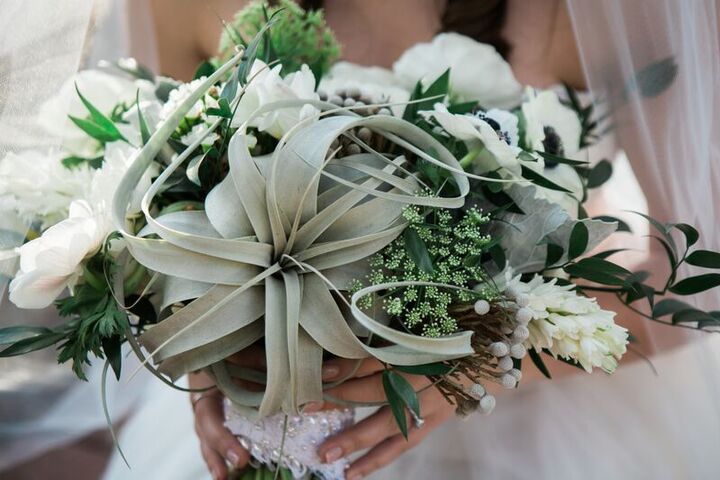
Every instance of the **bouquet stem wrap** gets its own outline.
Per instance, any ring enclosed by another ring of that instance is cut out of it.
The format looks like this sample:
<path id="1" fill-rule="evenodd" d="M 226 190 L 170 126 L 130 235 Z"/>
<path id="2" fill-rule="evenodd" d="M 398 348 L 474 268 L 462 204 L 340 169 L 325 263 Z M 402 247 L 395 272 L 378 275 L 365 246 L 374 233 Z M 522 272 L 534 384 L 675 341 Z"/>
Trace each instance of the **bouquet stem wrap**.
<path id="1" fill-rule="evenodd" d="M 209 368 L 226 395 L 239 406 L 257 408 L 261 417 L 281 411 L 294 414 L 303 403 L 322 400 L 321 364 L 324 350 L 344 358 L 359 359 L 371 356 L 393 365 L 415 365 L 460 358 L 473 353 L 470 331 L 439 338 L 427 338 L 399 331 L 369 316 L 343 313 L 332 292 L 345 289 L 351 279 L 363 277 L 366 259 L 393 241 L 406 228 L 401 209 L 410 204 L 449 208 L 461 207 L 470 188 L 467 175 L 452 154 L 430 135 L 404 120 L 384 115 L 360 117 L 345 110 L 323 112 L 298 124 L 282 138 L 270 157 L 251 157 L 244 125 L 233 135 L 228 148 L 229 173 L 206 197 L 205 210 L 176 212 L 155 218 L 151 209 L 152 201 L 173 172 L 198 148 L 201 138 L 169 164 L 145 194 L 141 205 L 148 225 L 139 233 L 130 230 L 124 215 L 136 184 L 193 103 L 240 59 L 236 56 L 206 80 L 153 134 L 123 178 L 114 200 L 114 220 L 134 258 L 149 269 L 164 275 L 173 287 L 162 305 L 193 299 L 188 305 L 151 328 L 139 339 L 161 371 L 174 379 L 194 369 Z M 407 158 L 379 153 L 367 147 L 366 152 L 337 159 L 328 154 L 332 141 L 361 127 L 367 127 L 404 151 L 448 171 L 460 189 L 457 197 L 418 196 L 423 185 L 406 167 Z M 264 392 L 249 392 L 232 381 L 233 372 L 223 360 L 264 337 L 268 375 L 258 381 L 267 385 Z M 358 338 L 348 324 L 353 320 L 369 333 L 387 340 L 388 346 L 370 347 Z M 297 106 L 298 101 L 284 101 L 264 106 L 255 115 Z"/>
<path id="2" fill-rule="evenodd" d="M 319 476 L 322 480 L 343 480 L 348 460 L 344 458 L 331 463 L 323 463 L 316 453 L 317 447 L 327 438 L 338 433 L 353 424 L 355 415 L 353 409 L 322 411 L 317 413 L 294 415 L 276 414 L 260 419 L 251 419 L 235 408 L 230 401 L 225 402 L 226 427 L 237 436 L 242 446 L 250 453 L 254 460 L 271 468 L 284 468 L 289 469 L 295 479 L 306 478 L 311 475 Z"/>

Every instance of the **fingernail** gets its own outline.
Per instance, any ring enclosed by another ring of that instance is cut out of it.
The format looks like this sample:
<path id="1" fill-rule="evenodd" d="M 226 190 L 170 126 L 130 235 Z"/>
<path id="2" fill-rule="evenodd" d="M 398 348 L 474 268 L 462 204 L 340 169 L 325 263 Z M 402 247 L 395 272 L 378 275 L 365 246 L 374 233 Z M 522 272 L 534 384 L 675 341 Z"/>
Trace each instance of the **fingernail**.
<path id="1" fill-rule="evenodd" d="M 213 470 L 212 473 L 213 480 L 220 480 L 221 476 L 218 472 Z"/>
<path id="2" fill-rule="evenodd" d="M 305 413 L 314 413 L 320 411 L 323 407 L 324 403 L 322 402 L 307 402 L 303 407 L 302 412 Z"/>
<path id="3" fill-rule="evenodd" d="M 327 365 L 322 367 L 322 380 L 326 380 L 325 381 L 334 379 L 339 374 L 340 370 L 338 366 L 332 365 Z"/>
<path id="4" fill-rule="evenodd" d="M 226 459 L 234 466 L 238 466 L 238 465 L 240 461 L 240 457 L 236 452 L 232 450 L 228 450 L 226 454 Z"/>
<path id="5" fill-rule="evenodd" d="M 336 446 L 327 451 L 325 457 L 327 463 L 331 463 L 338 460 L 342 457 L 342 448 Z"/>
<path id="6" fill-rule="evenodd" d="M 359 473 L 355 472 L 350 474 L 345 478 L 348 480 L 360 480 L 362 477 L 363 476 Z"/>

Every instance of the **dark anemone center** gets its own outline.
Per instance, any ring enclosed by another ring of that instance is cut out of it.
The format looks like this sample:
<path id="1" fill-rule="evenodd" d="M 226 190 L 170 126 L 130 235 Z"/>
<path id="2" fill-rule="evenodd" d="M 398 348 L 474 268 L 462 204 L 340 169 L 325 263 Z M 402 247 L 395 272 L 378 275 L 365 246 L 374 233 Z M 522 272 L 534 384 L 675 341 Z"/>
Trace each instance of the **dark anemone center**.
<path id="1" fill-rule="evenodd" d="M 545 137 L 542 143 L 543 143 L 544 151 L 551 154 L 559 156 L 564 156 L 564 151 L 561 138 L 554 129 L 552 126 L 544 126 L 544 131 Z M 548 168 L 552 168 L 558 165 L 558 163 L 546 158 L 545 161 L 545 166 Z"/>

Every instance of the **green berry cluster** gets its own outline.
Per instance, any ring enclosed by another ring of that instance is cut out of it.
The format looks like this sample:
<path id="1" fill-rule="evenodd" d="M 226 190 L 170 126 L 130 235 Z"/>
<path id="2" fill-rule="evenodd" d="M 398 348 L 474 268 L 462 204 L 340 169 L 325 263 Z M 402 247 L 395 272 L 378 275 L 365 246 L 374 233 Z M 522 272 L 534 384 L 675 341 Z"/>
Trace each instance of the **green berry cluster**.
<path id="1" fill-rule="evenodd" d="M 481 255 L 491 246 L 492 240 L 484 231 L 490 218 L 474 208 L 461 212 L 444 209 L 421 209 L 416 206 L 407 206 L 402 215 L 409 224 L 405 233 L 370 259 L 371 272 L 365 282 L 376 286 L 384 283 L 410 281 L 429 282 L 455 286 L 462 289 L 454 289 L 431 286 L 413 286 L 390 289 L 378 296 L 382 299 L 382 308 L 410 332 L 430 337 L 438 337 L 456 332 L 458 328 L 456 320 L 450 314 L 449 309 L 452 304 L 472 302 L 480 298 L 491 298 L 493 293 L 485 290 L 473 291 L 472 286 L 486 283 L 487 276 L 481 264 Z M 378 297 L 367 295 L 359 301 L 360 308 L 370 308 Z M 363 287 L 363 283 L 357 280 L 351 288 L 356 291 Z"/>

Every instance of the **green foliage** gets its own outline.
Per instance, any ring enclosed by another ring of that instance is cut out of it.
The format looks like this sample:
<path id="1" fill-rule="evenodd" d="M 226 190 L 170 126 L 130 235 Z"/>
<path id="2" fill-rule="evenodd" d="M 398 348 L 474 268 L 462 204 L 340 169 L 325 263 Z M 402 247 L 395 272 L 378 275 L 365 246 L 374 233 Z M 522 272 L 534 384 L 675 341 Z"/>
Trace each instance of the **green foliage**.
<path id="1" fill-rule="evenodd" d="M 327 72 L 332 64 L 340 56 L 340 47 L 332 31 L 327 25 L 322 11 L 306 11 L 291 0 L 280 0 L 276 6 L 267 6 L 266 2 L 255 1 L 237 13 L 231 23 L 227 25 L 221 37 L 219 48 L 219 62 L 224 62 L 232 56 L 236 45 L 247 46 L 250 42 L 246 40 L 255 36 L 272 16 L 279 12 L 276 25 L 257 47 L 257 57 L 267 63 L 277 60 L 283 65 L 282 74 L 286 75 L 300 69 L 302 64 L 307 64 L 318 79 Z"/>
<path id="2" fill-rule="evenodd" d="M 481 258 L 494 245 L 490 237 L 483 232 L 490 218 L 473 209 L 460 213 L 443 209 L 429 209 L 423 212 L 417 206 L 408 206 L 403 214 L 409 225 L 404 234 L 370 259 L 372 270 L 367 281 L 372 285 L 402 281 L 432 282 L 456 286 L 463 290 L 449 289 L 445 290 L 434 286 L 415 286 L 392 289 L 383 296 L 383 307 L 387 313 L 398 320 L 402 326 L 410 331 L 431 337 L 436 337 L 457 332 L 457 322 L 449 313 L 449 307 L 456 303 L 466 303 L 481 297 L 490 297 L 494 294 L 488 291 L 475 292 L 469 289 L 479 282 L 483 282 L 487 276 L 481 264 Z M 373 303 L 373 297 L 368 296 L 360 300 L 361 307 L 369 308 Z M 356 282 L 355 291 L 362 287 L 361 282 Z"/>
<path id="3" fill-rule="evenodd" d="M 83 367 L 90 364 L 89 354 L 92 354 L 100 358 L 106 358 L 118 378 L 120 374 L 121 364 L 121 353 L 120 346 L 124 338 L 124 327 L 128 320 L 127 313 L 119 307 L 105 278 L 106 272 L 110 277 L 114 272 L 114 260 L 109 254 L 109 240 L 94 257 L 88 260 L 83 277 L 85 281 L 76 286 L 72 296 L 57 301 L 56 305 L 61 316 L 68 318 L 67 322 L 55 328 L 21 327 L 11 327 L 0 330 L 0 344 L 10 345 L 0 352 L 0 357 L 16 356 L 56 345 L 59 349 L 58 362 L 72 361 L 72 369 L 80 379 L 87 380 Z"/>
<path id="4" fill-rule="evenodd" d="M 76 84 L 76 91 L 83 104 L 89 112 L 90 119 L 85 119 L 72 116 L 69 116 L 72 122 L 90 136 L 100 142 L 105 143 L 121 140 L 126 140 L 117 128 L 112 120 L 101 112 L 88 100 L 84 97 Z"/>
<path id="5" fill-rule="evenodd" d="M 579 289 L 590 291 L 613 291 L 623 303 L 636 313 L 655 321 L 692 328 L 720 327 L 720 312 L 715 311 L 707 312 L 696 308 L 689 304 L 673 298 L 659 298 L 670 293 L 683 296 L 690 296 L 720 287 L 720 273 L 702 273 L 682 279 L 677 278 L 681 265 L 687 264 L 702 268 L 715 269 L 720 268 L 720 253 L 701 249 L 690 251 L 699 239 L 699 232 L 690 225 L 683 223 L 663 223 L 642 213 L 634 212 L 644 217 L 652 226 L 656 233 L 650 237 L 659 242 L 666 254 L 670 268 L 670 272 L 662 288 L 656 289 L 648 284 L 649 273 L 644 271 L 632 272 L 608 260 L 609 256 L 624 249 L 617 249 L 598 253 L 591 257 L 564 265 L 563 269 L 572 277 L 586 280 L 602 286 L 579 285 Z M 644 299 L 647 303 L 647 308 L 642 309 L 632 304 Z M 682 248 L 678 238 L 684 239 L 684 248 Z"/>
<path id="6" fill-rule="evenodd" d="M 401 432 L 404 437 L 408 438 L 408 431 L 406 409 L 412 412 L 416 417 L 420 417 L 420 404 L 416 392 L 410 383 L 401 375 L 391 370 L 384 370 L 382 376 L 383 387 L 391 410 Z"/>

